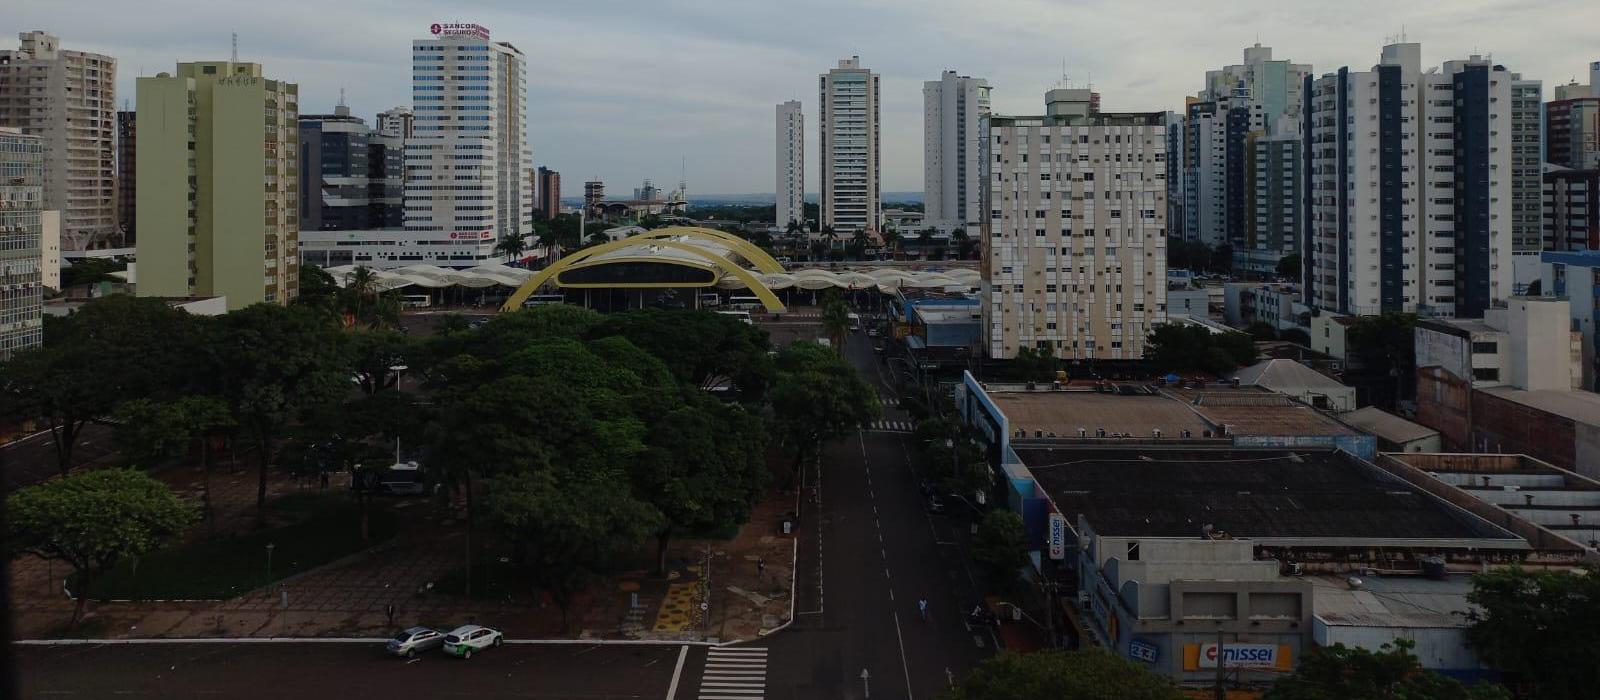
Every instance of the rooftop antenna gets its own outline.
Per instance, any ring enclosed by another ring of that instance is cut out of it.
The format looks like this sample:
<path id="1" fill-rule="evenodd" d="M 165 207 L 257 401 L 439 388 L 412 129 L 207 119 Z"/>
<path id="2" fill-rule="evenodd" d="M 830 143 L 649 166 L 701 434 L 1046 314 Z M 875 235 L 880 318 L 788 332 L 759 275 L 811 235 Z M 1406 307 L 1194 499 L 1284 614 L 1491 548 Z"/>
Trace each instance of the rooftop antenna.
<path id="1" fill-rule="evenodd" d="M 343 107 L 347 106 L 346 103 L 345 92 L 345 88 L 341 87 L 339 90 L 339 97 L 338 106 Z"/>
<path id="2" fill-rule="evenodd" d="M 231 59 L 232 62 L 238 62 L 238 49 L 237 32 L 233 32 L 231 35 L 231 48 L 232 46 Z"/>

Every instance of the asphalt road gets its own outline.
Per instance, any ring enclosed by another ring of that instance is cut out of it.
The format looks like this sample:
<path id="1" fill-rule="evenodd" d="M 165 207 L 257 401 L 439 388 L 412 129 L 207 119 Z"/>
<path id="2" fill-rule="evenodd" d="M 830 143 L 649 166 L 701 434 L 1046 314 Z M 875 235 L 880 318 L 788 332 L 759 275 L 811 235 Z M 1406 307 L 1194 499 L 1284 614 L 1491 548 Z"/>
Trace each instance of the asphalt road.
<path id="1" fill-rule="evenodd" d="M 432 651 L 411 662 L 386 655 L 378 643 L 212 643 L 40 647 L 16 646 L 20 697 L 135 698 L 207 697 L 274 700 L 301 697 L 437 698 L 442 697 L 543 698 L 596 700 L 665 699 L 681 654 L 687 649 L 677 697 L 691 699 L 706 652 L 703 647 L 508 644 L 464 660 Z"/>
<path id="2" fill-rule="evenodd" d="M 59 473 L 58 462 L 53 441 L 47 431 L 0 447 L 0 471 L 3 475 L 4 490 L 8 492 L 18 487 L 36 483 Z M 73 453 L 74 467 L 90 463 L 105 457 L 113 451 L 112 430 L 109 426 L 89 422 L 80 432 Z"/>

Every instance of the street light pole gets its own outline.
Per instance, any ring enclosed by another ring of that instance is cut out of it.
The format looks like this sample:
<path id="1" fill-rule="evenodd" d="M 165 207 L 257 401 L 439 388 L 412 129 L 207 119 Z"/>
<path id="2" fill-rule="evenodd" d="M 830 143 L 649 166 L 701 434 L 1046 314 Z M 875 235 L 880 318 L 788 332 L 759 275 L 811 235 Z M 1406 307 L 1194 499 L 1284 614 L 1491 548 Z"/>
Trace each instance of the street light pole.
<path id="1" fill-rule="evenodd" d="M 275 543 L 269 543 L 265 546 L 267 557 L 267 577 L 270 583 L 272 576 L 272 564 L 273 554 L 275 547 Z"/>

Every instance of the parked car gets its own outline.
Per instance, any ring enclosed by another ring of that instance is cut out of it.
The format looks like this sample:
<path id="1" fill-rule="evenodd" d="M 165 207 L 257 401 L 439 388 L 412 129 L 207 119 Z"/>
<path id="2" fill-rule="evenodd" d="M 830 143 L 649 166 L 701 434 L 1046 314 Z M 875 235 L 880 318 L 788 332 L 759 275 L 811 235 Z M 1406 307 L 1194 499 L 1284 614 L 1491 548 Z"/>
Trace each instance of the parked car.
<path id="1" fill-rule="evenodd" d="M 406 629 L 398 633 L 387 642 L 386 650 L 391 654 L 408 658 L 414 658 L 418 653 L 436 648 L 442 645 L 445 639 L 445 635 L 437 630 L 431 628 L 418 626 Z"/>
<path id="2" fill-rule="evenodd" d="M 443 648 L 446 653 L 470 659 L 475 652 L 492 647 L 500 646 L 503 642 L 503 633 L 497 630 L 477 625 L 463 625 L 450 632 L 444 639 Z"/>

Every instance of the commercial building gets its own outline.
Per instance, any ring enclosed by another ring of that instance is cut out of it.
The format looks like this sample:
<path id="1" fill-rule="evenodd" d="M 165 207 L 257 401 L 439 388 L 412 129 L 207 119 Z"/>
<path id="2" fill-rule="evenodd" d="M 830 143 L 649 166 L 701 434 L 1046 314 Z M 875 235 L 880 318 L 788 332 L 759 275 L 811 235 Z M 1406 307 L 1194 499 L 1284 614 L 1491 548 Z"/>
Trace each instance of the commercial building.
<path id="1" fill-rule="evenodd" d="M 1364 72 L 1345 69 L 1306 80 L 1305 142 L 1306 150 L 1307 264 L 1303 270 L 1307 303 L 1314 308 L 1361 315 L 1403 310 L 1431 316 L 1477 317 L 1512 293 L 1513 151 L 1513 86 L 1520 78 L 1478 56 L 1444 63 L 1442 70 L 1422 72 L 1420 43 L 1401 43 L 1384 46 L 1379 64 Z"/>
<path id="2" fill-rule="evenodd" d="M 954 71 L 943 71 L 940 80 L 924 82 L 924 198 L 925 224 L 945 234 L 960 230 L 975 238 L 980 234 L 983 187 L 981 155 L 982 145 L 981 122 L 990 112 L 990 87 L 985 79 L 959 75 Z"/>
<path id="3" fill-rule="evenodd" d="M 43 341 L 42 298 L 43 227 L 46 150 L 43 136 L 24 134 L 18 129 L 0 127 L 0 362 L 19 350 L 40 345 Z"/>
<path id="4" fill-rule="evenodd" d="M 1341 412 L 1353 410 L 1356 406 L 1356 388 L 1346 385 L 1299 362 L 1288 359 L 1268 359 L 1240 370 L 1233 375 L 1233 379 L 1241 386 L 1260 387 L 1295 399 L 1303 403 L 1321 409 Z"/>
<path id="5" fill-rule="evenodd" d="M 1568 92 L 1566 100 L 1559 97 L 1545 105 L 1545 162 L 1577 170 L 1592 170 L 1600 168 L 1600 95 L 1585 94 L 1574 96 Z"/>
<path id="6" fill-rule="evenodd" d="M 902 339 L 914 365 L 925 371 L 945 366 L 965 366 L 983 349 L 983 332 L 981 302 L 977 294 L 961 291 L 948 291 L 957 285 L 940 288 L 903 287 L 896 290 L 891 312 L 894 336 Z"/>
<path id="7" fill-rule="evenodd" d="M 540 165 L 537 170 L 537 208 L 541 219 L 547 221 L 553 219 L 561 213 L 561 182 L 560 173 Z"/>
<path id="8" fill-rule="evenodd" d="M 819 77 L 819 147 L 821 170 L 820 225 L 831 227 L 840 235 L 858 230 L 875 231 L 880 227 L 882 216 L 880 172 L 879 113 L 879 76 L 860 65 L 859 56 L 839 61 L 837 66 Z"/>
<path id="9" fill-rule="evenodd" d="M 1515 297 L 1505 309 L 1495 309 L 1481 321 L 1420 321 L 1415 332 L 1417 375 L 1417 422 L 1440 431 L 1445 449 L 1526 454 L 1563 468 L 1584 472 L 1600 462 L 1600 394 L 1574 389 L 1583 378 L 1582 336 L 1574 331 L 1567 298 Z"/>
<path id="10" fill-rule="evenodd" d="M 1386 452 L 1439 452 L 1442 448 L 1441 438 L 1438 431 L 1400 417 L 1376 407 L 1370 406 L 1339 415 L 1339 419 L 1346 423 L 1378 438 L 1379 449 Z"/>
<path id="11" fill-rule="evenodd" d="M 224 296 L 231 310 L 262 302 L 287 304 L 298 295 L 298 86 L 266 77 L 260 64 L 229 61 L 178 63 L 175 73 L 137 79 L 137 230 L 137 293 L 141 296 L 168 297 Z"/>
<path id="12" fill-rule="evenodd" d="M 413 97 L 416 115 L 412 139 L 406 140 L 405 229 L 417 235 L 418 242 L 431 241 L 455 245 L 453 254 L 432 264 L 451 267 L 472 267 L 501 258 L 494 250 L 501 237 L 531 233 L 531 211 L 525 180 L 532 168 L 531 150 L 526 139 L 527 118 L 526 63 L 523 53 L 508 42 L 491 42 L 489 29 L 473 24 L 433 24 L 430 38 L 415 40 L 412 45 Z"/>
<path id="13" fill-rule="evenodd" d="M 59 38 L 41 31 L 20 32 L 20 49 L 0 51 L 0 127 L 12 127 L 42 138 L 47 153 L 43 208 L 62 212 L 62 239 L 67 250 L 81 250 L 106 244 L 116 232 L 115 171 L 115 106 L 116 60 L 107 55 L 61 49 Z"/>
<path id="14" fill-rule="evenodd" d="M 1537 550 L 1554 555 L 1569 553 L 1576 559 L 1600 562 L 1600 474 L 1600 468 L 1592 469 L 1585 476 L 1528 456 L 1517 454 L 1405 453 L 1380 455 L 1377 465 L 1444 499 L 1527 540 Z"/>
<path id="15" fill-rule="evenodd" d="M 1566 252 L 1546 252 L 1541 255 L 1541 286 L 1544 294 L 1567 299 L 1572 331 L 1580 338 L 1582 346 L 1579 388 L 1589 391 L 1600 391 L 1600 295 L 1600 249 L 1595 250 Z"/>
<path id="16" fill-rule="evenodd" d="M 1050 348 L 1056 358 L 1123 360 L 1142 358 L 1145 339 L 1152 327 L 1166 320 L 1166 114 L 1098 112 L 1088 90 L 1057 89 L 1048 92 L 1045 116 L 990 116 L 982 153 L 985 221 L 982 229 L 984 277 L 983 308 L 989 358 L 1014 358 L 1021 348 Z"/>
<path id="17" fill-rule="evenodd" d="M 351 115 L 347 106 L 338 105 L 333 114 L 302 114 L 299 118 L 299 213 L 302 232 L 317 231 L 399 228 L 403 226 L 404 139 L 373 132 L 362 119 Z"/>
<path id="18" fill-rule="evenodd" d="M 375 123 L 376 131 L 383 135 L 408 139 L 414 137 L 415 121 L 415 116 L 411 109 L 403 106 L 398 106 L 378 113 Z"/>
<path id="19" fill-rule="evenodd" d="M 1224 321 L 1232 327 L 1244 328 L 1258 322 L 1267 324 L 1277 331 L 1300 329 L 1310 332 L 1310 313 L 1300 301 L 1298 285 L 1283 283 L 1228 283 L 1223 287 L 1224 303 Z"/>
<path id="20" fill-rule="evenodd" d="M 775 223 L 779 228 L 786 229 L 790 223 L 805 224 L 804 196 L 805 174 L 804 120 L 801 103 L 795 99 L 777 104 L 775 126 L 775 192 L 776 212 Z"/>
<path id="21" fill-rule="evenodd" d="M 137 239 L 136 211 L 137 199 L 136 159 L 137 147 L 137 112 L 132 110 L 117 111 L 116 168 L 116 206 L 117 226 L 121 246 L 131 247 L 136 245 Z"/>

